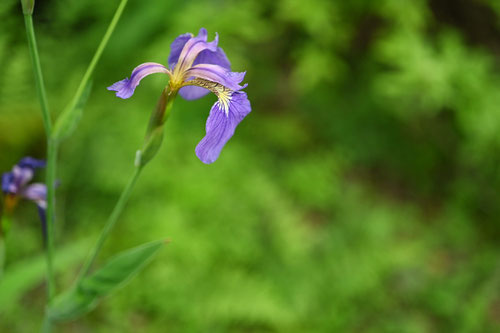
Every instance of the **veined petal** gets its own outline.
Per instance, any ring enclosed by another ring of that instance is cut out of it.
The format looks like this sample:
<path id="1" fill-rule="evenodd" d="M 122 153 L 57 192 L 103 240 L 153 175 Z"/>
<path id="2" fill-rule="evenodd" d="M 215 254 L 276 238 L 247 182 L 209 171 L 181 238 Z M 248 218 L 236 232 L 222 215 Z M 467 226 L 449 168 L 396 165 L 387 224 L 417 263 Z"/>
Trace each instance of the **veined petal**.
<path id="1" fill-rule="evenodd" d="M 217 65 L 230 71 L 230 63 L 222 48 L 218 47 L 216 51 L 214 52 L 207 50 L 202 51 L 197 57 L 192 65 L 204 64 L 208 64 Z M 185 86 L 180 89 L 179 93 L 184 99 L 189 100 L 193 100 L 198 99 L 204 96 L 210 92 L 209 90 L 201 87 L 195 86 Z"/>
<path id="2" fill-rule="evenodd" d="M 243 80 L 246 72 L 232 72 L 222 66 L 210 64 L 200 64 L 192 67 L 185 73 L 189 77 L 201 78 L 207 80 L 218 83 L 234 91 L 244 88 L 244 86 L 239 85 Z"/>
<path id="3" fill-rule="evenodd" d="M 194 37 L 194 35 L 190 33 L 186 33 L 177 37 L 171 44 L 171 50 L 170 54 L 168 58 L 168 63 L 170 68 L 173 69 L 178 61 L 180 55 L 184 46 L 187 42 L 190 39 Z"/>
<path id="4" fill-rule="evenodd" d="M 41 208 L 45 209 L 46 207 L 46 203 L 47 189 L 45 184 L 39 183 L 34 183 L 24 189 L 21 193 L 21 196 L 27 199 L 34 201 Z"/>
<path id="5" fill-rule="evenodd" d="M 132 72 L 131 77 L 115 83 L 106 89 L 113 91 L 116 91 L 116 96 L 121 98 L 126 99 L 132 96 L 135 90 L 135 89 L 143 78 L 151 74 L 158 73 L 162 73 L 167 74 L 169 73 L 168 69 L 164 66 L 160 64 L 152 62 L 148 62 L 140 65 L 135 68 Z"/>
<path id="6" fill-rule="evenodd" d="M 202 51 L 207 50 L 214 52 L 217 52 L 218 37 L 217 33 L 213 42 L 207 42 L 207 30 L 204 28 L 200 28 L 198 36 L 189 39 L 185 44 L 178 58 L 178 62 L 175 69 L 176 74 L 182 73 L 186 70 L 191 67 L 196 58 Z"/>
<path id="7" fill-rule="evenodd" d="M 193 63 L 193 65 L 202 64 L 211 64 L 218 65 L 227 69 L 230 71 L 231 65 L 225 53 L 222 48 L 218 47 L 214 53 L 209 49 L 200 52 Z"/>
<path id="8" fill-rule="evenodd" d="M 203 64 L 215 64 L 221 66 L 225 68 L 230 69 L 230 63 L 225 53 L 222 48 L 218 47 L 214 52 L 208 49 L 201 51 L 195 59 L 192 65 Z M 169 67 L 173 69 L 178 61 L 180 55 L 185 45 L 194 35 L 190 33 L 186 33 L 178 36 L 171 44 L 171 51 L 168 60 Z"/>
<path id="9" fill-rule="evenodd" d="M 218 157 L 222 149 L 229 139 L 232 137 L 237 126 L 251 110 L 251 106 L 246 93 L 238 90 L 231 95 L 227 112 L 219 101 L 214 104 L 210 112 L 206 125 L 206 135 L 197 146 L 195 152 L 199 159 L 204 163 L 209 164 L 214 162 Z"/>

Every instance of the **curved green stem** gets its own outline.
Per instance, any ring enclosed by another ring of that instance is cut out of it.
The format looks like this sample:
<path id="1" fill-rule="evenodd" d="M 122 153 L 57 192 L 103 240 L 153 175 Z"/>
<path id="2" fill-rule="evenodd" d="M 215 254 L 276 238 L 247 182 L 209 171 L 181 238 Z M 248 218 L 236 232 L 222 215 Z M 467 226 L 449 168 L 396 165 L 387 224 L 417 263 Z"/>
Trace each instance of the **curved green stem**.
<path id="1" fill-rule="evenodd" d="M 104 243 L 108 237 L 112 229 L 116 223 L 130 196 L 133 188 L 140 174 L 142 169 L 141 167 L 137 167 L 134 172 L 128 183 L 122 192 L 119 199 L 116 204 L 101 233 L 98 239 L 82 268 L 76 283 L 78 285 L 81 281 L 88 273 L 92 266 Z"/>

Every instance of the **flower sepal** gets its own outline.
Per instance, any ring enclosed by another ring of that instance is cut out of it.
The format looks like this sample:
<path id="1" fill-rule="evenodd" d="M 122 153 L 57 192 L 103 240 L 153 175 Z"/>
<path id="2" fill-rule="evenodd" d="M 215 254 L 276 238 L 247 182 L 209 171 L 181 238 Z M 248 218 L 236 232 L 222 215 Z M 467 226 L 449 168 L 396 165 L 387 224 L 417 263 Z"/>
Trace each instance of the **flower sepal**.
<path id="1" fill-rule="evenodd" d="M 35 0 L 21 0 L 21 2 L 24 16 L 25 15 L 32 15 L 33 13 L 34 6 Z"/>
<path id="2" fill-rule="evenodd" d="M 143 148 L 137 152 L 136 157 L 135 163 L 136 167 L 141 168 L 145 166 L 150 160 L 154 158 L 161 146 L 163 139 L 164 134 L 163 133 L 163 126 L 159 126 L 154 129 L 146 138 L 144 142 Z"/>

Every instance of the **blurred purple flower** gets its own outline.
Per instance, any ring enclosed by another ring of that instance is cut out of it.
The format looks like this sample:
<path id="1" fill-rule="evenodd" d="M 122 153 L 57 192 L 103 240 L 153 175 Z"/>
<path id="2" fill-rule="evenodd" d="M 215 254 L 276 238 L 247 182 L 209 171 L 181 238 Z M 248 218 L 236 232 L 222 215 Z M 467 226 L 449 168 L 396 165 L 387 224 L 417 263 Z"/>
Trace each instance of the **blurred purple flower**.
<path id="1" fill-rule="evenodd" d="M 218 101 L 212 106 L 206 125 L 206 135 L 196 147 L 196 154 L 201 161 L 208 164 L 214 162 L 218 157 L 223 147 L 232 136 L 237 126 L 252 109 L 246 93 L 242 91 L 247 85 L 240 85 L 244 78 L 246 72 L 231 72 L 230 63 L 222 49 L 218 45 L 218 34 L 212 42 L 207 42 L 207 29 L 201 28 L 197 37 L 189 33 L 178 36 L 171 44 L 171 52 L 168 59 L 169 68 L 157 63 L 148 62 L 140 65 L 133 70 L 131 76 L 110 86 L 108 90 L 116 91 L 116 96 L 125 99 L 131 97 L 142 79 L 147 76 L 154 73 L 163 73 L 169 75 L 170 79 L 169 85 L 171 89 L 175 91 L 179 90 L 179 94 L 186 100 L 194 100 L 202 97 L 211 91 L 218 97 Z"/>
<path id="2" fill-rule="evenodd" d="M 20 198 L 31 200 L 37 204 L 42 224 L 45 225 L 45 212 L 47 205 L 46 201 L 47 189 L 45 184 L 39 183 L 28 184 L 32 179 L 36 169 L 45 167 L 45 161 L 35 159 L 31 157 L 26 157 L 21 159 L 18 164 L 14 165 L 11 172 L 6 172 L 2 174 L 2 191 L 5 196 L 5 205 L 8 210 L 12 210 L 15 206 Z"/>

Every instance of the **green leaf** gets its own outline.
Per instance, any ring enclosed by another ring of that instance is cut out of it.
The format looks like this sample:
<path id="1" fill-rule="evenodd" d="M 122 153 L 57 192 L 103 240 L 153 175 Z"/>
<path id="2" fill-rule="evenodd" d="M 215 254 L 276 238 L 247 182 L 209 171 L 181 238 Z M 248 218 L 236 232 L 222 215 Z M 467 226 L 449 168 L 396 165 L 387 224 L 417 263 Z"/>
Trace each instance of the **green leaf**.
<path id="1" fill-rule="evenodd" d="M 55 124 L 53 136 L 58 141 L 66 138 L 73 132 L 81 118 L 83 111 L 85 105 L 90 95 L 92 84 L 89 80 L 80 97 L 76 96 L 71 102 L 63 111 L 59 116 Z"/>
<path id="2" fill-rule="evenodd" d="M 97 305 L 100 298 L 108 295 L 115 290 L 123 286 L 143 268 L 154 256 L 165 243 L 163 240 L 145 244 L 123 252 L 110 259 L 106 264 L 89 276 L 82 279 L 80 283 L 74 288 L 67 292 L 57 297 L 49 309 L 49 315 L 52 320 L 57 321 L 62 321 L 74 319 L 83 315 L 92 310 Z"/>

